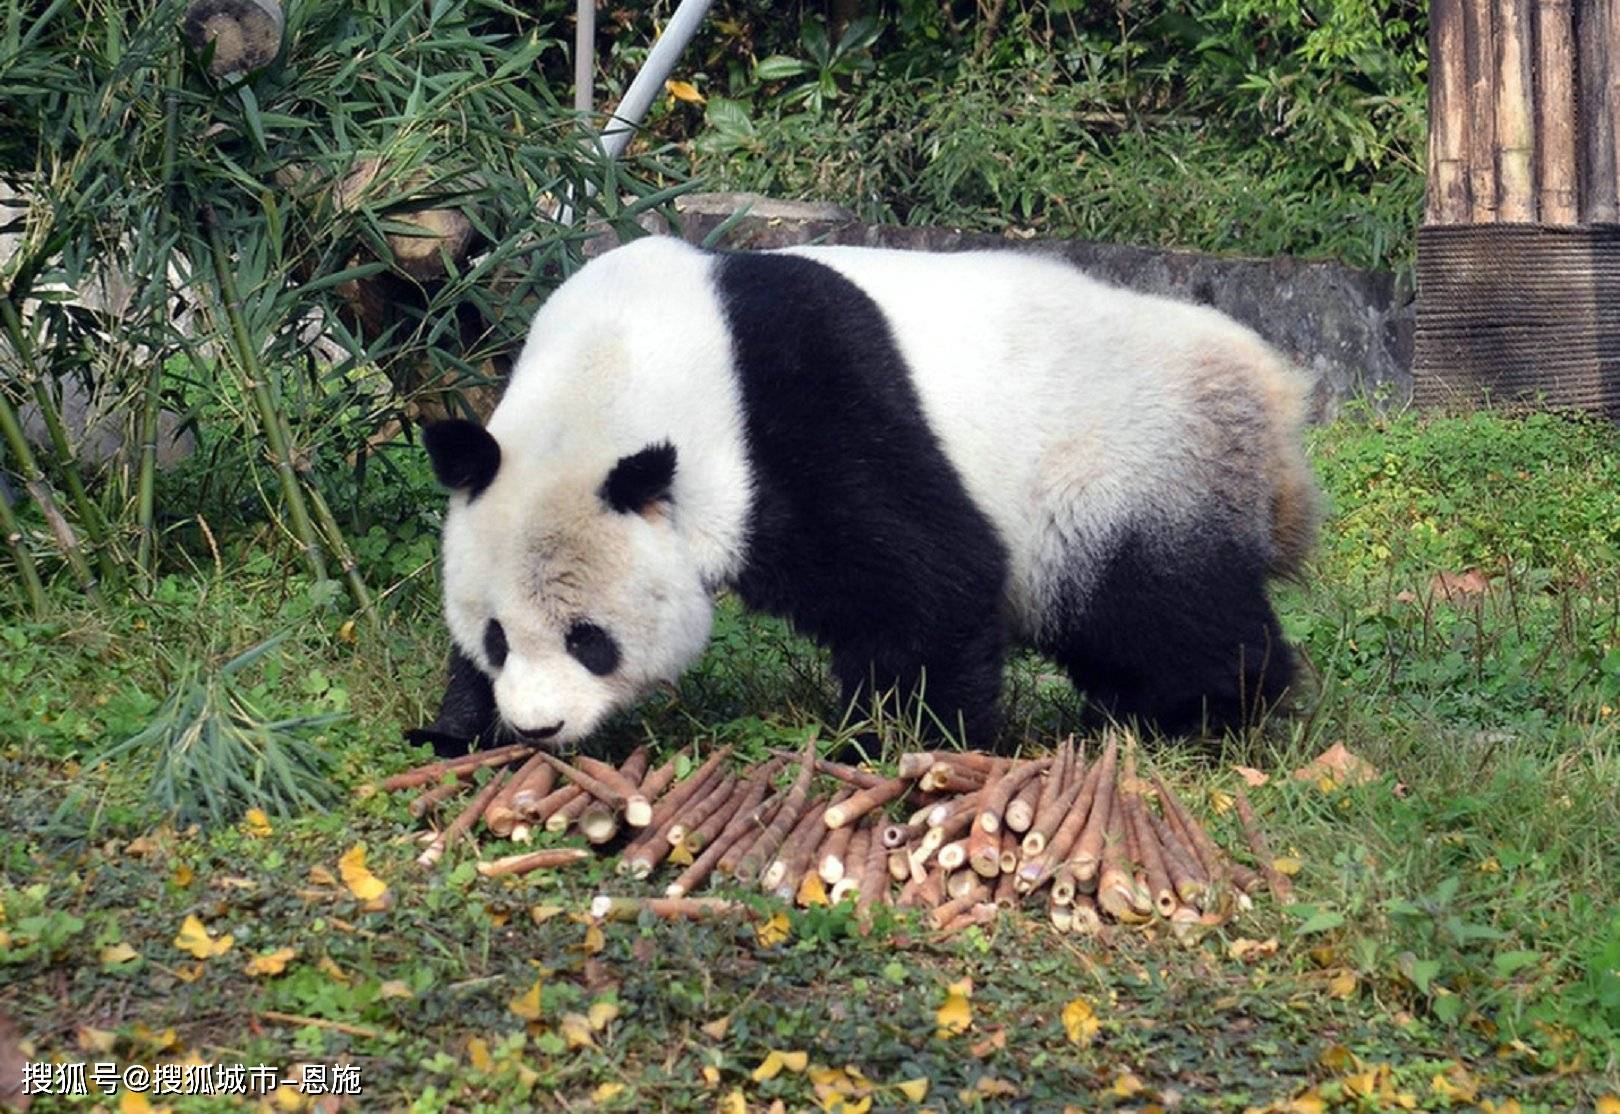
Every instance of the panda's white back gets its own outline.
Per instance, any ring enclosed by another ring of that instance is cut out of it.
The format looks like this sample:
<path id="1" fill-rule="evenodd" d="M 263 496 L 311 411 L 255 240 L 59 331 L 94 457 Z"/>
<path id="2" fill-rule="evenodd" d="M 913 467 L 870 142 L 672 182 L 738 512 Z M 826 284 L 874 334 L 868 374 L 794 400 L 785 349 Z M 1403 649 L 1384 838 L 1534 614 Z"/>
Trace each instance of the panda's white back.
<path id="1" fill-rule="evenodd" d="M 975 501 L 996 525 L 1010 551 L 1010 601 L 1030 633 L 1040 626 L 1059 569 L 1075 569 L 1077 550 L 1105 550 L 1119 530 L 1146 517 L 1172 522 L 1205 510 L 1212 484 L 1249 503 L 1248 521 L 1232 524 L 1268 544 L 1271 484 L 1253 472 L 1274 466 L 1280 444 L 1296 439 L 1307 385 L 1252 332 L 1215 310 L 1105 285 L 1060 260 L 1016 252 L 926 253 L 838 246 L 787 249 L 837 271 L 867 293 L 882 310 L 910 370 L 928 420 Z M 1252 404 L 1277 439 L 1253 446 L 1249 459 L 1211 459 L 1206 395 L 1246 381 L 1253 389 Z"/>

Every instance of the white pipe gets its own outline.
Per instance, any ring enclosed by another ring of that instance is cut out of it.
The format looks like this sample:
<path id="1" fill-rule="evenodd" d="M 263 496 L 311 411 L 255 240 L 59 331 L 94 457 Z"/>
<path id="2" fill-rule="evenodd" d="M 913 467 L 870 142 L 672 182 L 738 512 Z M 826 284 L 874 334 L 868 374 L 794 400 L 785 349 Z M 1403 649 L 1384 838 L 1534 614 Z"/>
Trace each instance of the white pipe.
<path id="1" fill-rule="evenodd" d="M 592 110 L 594 77 L 595 27 L 595 0 L 577 0 L 575 47 L 575 84 L 574 109 L 583 114 L 587 114 Z"/>
<path id="2" fill-rule="evenodd" d="M 612 114 L 611 121 L 602 133 L 603 149 L 610 159 L 622 154 L 653 101 L 663 89 L 682 53 L 699 28 L 713 0 L 682 0 L 646 59 L 642 68 Z"/>

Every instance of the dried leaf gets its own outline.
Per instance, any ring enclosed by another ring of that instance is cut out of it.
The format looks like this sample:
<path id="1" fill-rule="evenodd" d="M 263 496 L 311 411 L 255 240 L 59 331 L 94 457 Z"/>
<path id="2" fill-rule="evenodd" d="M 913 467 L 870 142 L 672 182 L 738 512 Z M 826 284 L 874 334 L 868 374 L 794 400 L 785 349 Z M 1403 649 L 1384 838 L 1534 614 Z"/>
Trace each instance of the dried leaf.
<path id="1" fill-rule="evenodd" d="M 609 1102 L 620 1094 L 626 1089 L 625 1084 L 616 1082 L 603 1082 L 592 1092 L 591 1101 L 598 1104 Z"/>
<path id="2" fill-rule="evenodd" d="M 474 1070 L 483 1073 L 489 1073 L 494 1065 L 487 1043 L 482 1037 L 471 1037 L 467 1045 L 467 1052 L 470 1064 Z"/>
<path id="3" fill-rule="evenodd" d="M 542 924 L 565 911 L 561 905 L 539 904 L 531 907 L 529 911 L 532 921 L 537 925 Z"/>
<path id="4" fill-rule="evenodd" d="M 1093 1009 L 1084 998 L 1076 997 L 1065 1006 L 1061 1015 L 1062 1024 L 1070 1042 L 1082 1047 L 1088 1046 L 1096 1035 L 1100 1028 L 1100 1022 L 1097 1018 Z"/>
<path id="5" fill-rule="evenodd" d="M 565 1013 L 559 1024 L 559 1029 L 569 1049 L 595 1046 L 589 1020 L 584 1016 L 577 1013 Z"/>
<path id="6" fill-rule="evenodd" d="M 365 866 L 366 852 L 364 844 L 356 844 L 339 859 L 339 873 L 345 885 L 355 897 L 364 902 L 377 902 L 387 893 L 387 886 Z"/>
<path id="7" fill-rule="evenodd" d="M 730 1013 L 699 1027 L 702 1032 L 717 1042 L 723 1040 L 729 1028 L 732 1019 Z"/>
<path id="8" fill-rule="evenodd" d="M 320 865 L 313 865 L 308 872 L 309 881 L 314 885 L 333 886 L 337 885 L 337 880 L 328 869 Z"/>
<path id="9" fill-rule="evenodd" d="M 796 896 L 796 902 L 800 907 L 820 906 L 824 907 L 830 905 L 828 895 L 819 874 L 814 871 L 809 871 L 805 875 L 798 889 Z"/>
<path id="10" fill-rule="evenodd" d="M 112 966 L 130 961 L 137 958 L 139 954 L 128 942 L 121 942 L 102 949 L 99 954 L 99 961 L 104 966 Z"/>
<path id="11" fill-rule="evenodd" d="M 586 1015 L 591 1028 L 599 1032 L 603 1031 L 607 1025 L 617 1018 L 620 1012 L 618 1006 L 612 1002 L 601 1000 L 593 1003 L 588 1009 Z"/>
<path id="12" fill-rule="evenodd" d="M 528 990 L 512 999 L 509 1003 L 509 1011 L 526 1021 L 537 1021 L 541 1014 L 541 980 L 537 979 Z"/>
<path id="13" fill-rule="evenodd" d="M 85 1026 L 77 1029 L 76 1040 L 81 1051 L 105 1054 L 112 1051 L 117 1041 L 117 1035 L 114 1031 L 97 1029 Z"/>
<path id="14" fill-rule="evenodd" d="M 186 863 L 176 863 L 170 877 L 171 884 L 178 888 L 185 888 L 191 885 L 195 878 L 194 870 Z"/>
<path id="15" fill-rule="evenodd" d="M 972 979 L 964 979 L 949 985 L 944 1003 L 938 1009 L 936 1015 L 937 1028 L 936 1037 L 943 1039 L 958 1035 L 968 1030 L 972 1022 L 969 1000 L 972 990 Z"/>
<path id="16" fill-rule="evenodd" d="M 678 80 L 667 80 L 665 84 L 666 89 L 674 98 L 688 103 L 701 104 L 705 103 L 706 98 L 690 83 Z"/>
<path id="17" fill-rule="evenodd" d="M 242 827 L 244 832 L 251 836 L 259 838 L 267 837 L 273 834 L 273 829 L 268 817 L 262 809 L 256 808 L 250 808 L 244 815 Z"/>
<path id="18" fill-rule="evenodd" d="M 1459 574 L 1443 571 L 1437 573 L 1431 578 L 1429 587 L 1432 593 L 1449 601 L 1460 598 L 1484 594 L 1490 590 L 1490 579 L 1478 569 L 1472 569 Z"/>
<path id="19" fill-rule="evenodd" d="M 1296 857 L 1284 856 L 1273 858 L 1272 866 L 1278 873 L 1288 876 L 1297 875 L 1302 868 L 1302 861 Z"/>
<path id="20" fill-rule="evenodd" d="M 194 914 L 187 917 L 174 941 L 174 946 L 198 959 L 206 959 L 223 954 L 231 948 L 234 942 L 234 936 L 226 935 L 216 938 L 211 937 L 197 916 Z"/>
<path id="21" fill-rule="evenodd" d="M 1255 768 L 1243 766 L 1234 766 L 1234 770 L 1249 787 L 1256 788 L 1266 785 L 1270 779 L 1269 775 Z"/>
<path id="22" fill-rule="evenodd" d="M 1140 1078 L 1127 1069 L 1117 1077 L 1110 1088 L 1108 1093 L 1121 1098 L 1130 1098 L 1144 1091 L 1145 1085 Z"/>
<path id="23" fill-rule="evenodd" d="M 746 1100 L 741 1090 L 737 1089 L 727 1094 L 722 1100 L 718 1108 L 718 1114 L 748 1114 Z"/>
<path id="24" fill-rule="evenodd" d="M 1595 1108 L 1595 1114 L 1620 1114 L 1620 1096 L 1612 1095 L 1599 1096 L 1596 1101 Z"/>
<path id="25" fill-rule="evenodd" d="M 1326 783 L 1331 788 L 1346 785 L 1359 785 L 1377 779 L 1379 773 L 1375 767 L 1350 751 L 1341 743 L 1336 743 L 1314 759 L 1294 772 L 1294 779 L 1321 784 Z"/>
<path id="26" fill-rule="evenodd" d="M 403 980 L 387 980 L 380 984 L 378 990 L 378 998 L 384 1000 L 396 998 L 403 999 L 413 999 L 416 995 Z"/>
<path id="27" fill-rule="evenodd" d="M 897 1089 L 908 1099 L 915 1103 L 920 1103 L 926 1098 L 931 1082 L 926 1078 L 918 1078 L 896 1084 Z"/>
<path id="28" fill-rule="evenodd" d="M 982 1059 L 988 1056 L 993 1052 L 1002 1050 L 1006 1047 L 1007 1036 L 1005 1027 L 997 1027 L 991 1031 L 984 1037 L 969 1047 L 970 1054 L 976 1058 Z"/>
<path id="29" fill-rule="evenodd" d="M 351 976 L 340 968 L 329 956 L 324 956 L 317 962 L 317 969 L 339 983 L 347 985 L 352 982 Z"/>
<path id="30" fill-rule="evenodd" d="M 587 925 L 583 940 L 578 947 L 583 954 L 588 956 L 597 954 L 605 949 L 605 936 L 599 924 L 592 923 Z"/>
<path id="31" fill-rule="evenodd" d="M 784 1069 L 794 1072 L 803 1072 L 808 1065 L 808 1053 L 803 1051 L 785 1051 L 772 1049 L 752 1074 L 754 1082 L 763 1082 L 776 1077 Z"/>
<path id="32" fill-rule="evenodd" d="M 296 956 L 296 950 L 290 947 L 283 947 L 271 952 L 262 953 L 248 961 L 244 972 L 251 977 L 268 977 L 282 974 L 290 960 Z"/>
<path id="33" fill-rule="evenodd" d="M 1480 1082 L 1461 1064 L 1454 1064 L 1443 1073 L 1436 1073 L 1431 1080 L 1431 1086 L 1437 1094 L 1454 1104 L 1476 1102 Z"/>
<path id="34" fill-rule="evenodd" d="M 785 913 L 777 912 L 755 930 L 760 947 L 773 947 L 786 941 L 791 935 L 791 923 Z"/>
<path id="35" fill-rule="evenodd" d="M 1331 978 L 1328 983 L 1328 989 L 1330 996 L 1339 999 L 1347 999 L 1354 995 L 1358 986 L 1358 978 L 1355 972 L 1349 970 L 1345 970 Z"/>
<path id="36" fill-rule="evenodd" d="M 1275 936 L 1263 941 L 1259 941 L 1247 938 L 1238 938 L 1228 945 L 1228 954 L 1231 959 L 1247 962 L 1251 962 L 1274 955 L 1278 949 L 1279 941 Z"/>

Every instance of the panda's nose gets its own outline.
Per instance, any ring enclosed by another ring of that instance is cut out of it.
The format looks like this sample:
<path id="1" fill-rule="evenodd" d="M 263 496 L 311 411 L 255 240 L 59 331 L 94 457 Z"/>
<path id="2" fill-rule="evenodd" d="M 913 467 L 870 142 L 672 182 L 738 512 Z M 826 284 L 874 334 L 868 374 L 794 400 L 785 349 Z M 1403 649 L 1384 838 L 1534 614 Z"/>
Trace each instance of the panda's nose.
<path id="1" fill-rule="evenodd" d="M 537 741 L 549 738 L 559 733 L 564 725 L 564 721 L 560 721 L 555 724 L 547 727 L 532 729 L 518 727 L 514 728 L 518 735 L 529 741 Z"/>

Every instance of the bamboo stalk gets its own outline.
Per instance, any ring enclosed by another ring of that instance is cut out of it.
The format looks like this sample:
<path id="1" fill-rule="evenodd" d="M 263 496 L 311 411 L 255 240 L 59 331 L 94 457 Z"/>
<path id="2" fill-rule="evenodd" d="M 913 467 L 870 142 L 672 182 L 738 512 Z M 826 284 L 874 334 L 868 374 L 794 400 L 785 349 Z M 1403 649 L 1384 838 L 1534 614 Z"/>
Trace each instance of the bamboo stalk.
<path id="1" fill-rule="evenodd" d="M 509 775 L 509 771 L 502 770 L 474 797 L 468 807 L 454 819 L 451 824 L 438 834 L 418 859 L 418 864 L 425 868 L 431 868 L 440 860 L 448 847 L 476 823 L 489 803 L 499 791 Z"/>
<path id="2" fill-rule="evenodd" d="M 1463 37 L 1468 86 L 1470 213 L 1472 224 L 1493 223 L 1497 218 L 1496 140 L 1494 104 L 1494 91 L 1497 79 L 1494 44 L 1495 35 L 1494 0 L 1463 0 Z"/>
<path id="3" fill-rule="evenodd" d="M 460 777 L 467 777 L 478 769 L 506 764 L 529 755 L 536 749 L 532 744 L 512 744 L 481 751 L 455 758 L 437 761 L 388 777 L 381 784 L 381 789 L 388 792 L 415 788 L 436 783 L 447 773 L 453 773 Z"/>
<path id="4" fill-rule="evenodd" d="M 1579 162 L 1577 152 L 1577 124 L 1576 65 L 1573 13 L 1569 0 L 1538 0 L 1532 5 L 1536 51 L 1534 79 L 1537 197 L 1540 222 L 1551 225 L 1572 226 L 1579 222 Z M 1431 50 L 1431 69 L 1435 57 Z"/>
<path id="5" fill-rule="evenodd" d="M 861 825 L 851 829 L 841 829 L 837 831 L 851 831 L 844 857 L 847 859 L 838 879 L 832 883 L 829 898 L 832 904 L 836 905 L 852 892 L 858 896 L 866 886 L 866 867 L 870 849 L 870 842 L 878 837 L 874 828 L 868 825 Z M 819 853 L 825 862 L 825 840 Z M 838 832 L 829 830 L 827 836 L 829 840 Z"/>
<path id="6" fill-rule="evenodd" d="M 1021 892 L 1027 893 L 1039 889 L 1059 866 L 1074 859 L 1076 848 L 1082 841 L 1085 828 L 1095 815 L 1101 778 L 1104 771 L 1104 763 L 1100 761 L 1093 765 L 1083 778 L 1073 783 L 1059 804 L 1063 817 L 1042 853 L 1026 859 L 1019 867 L 1017 884 Z M 1081 872 L 1077 865 L 1070 868 L 1079 879 Z"/>
<path id="7" fill-rule="evenodd" d="M 1076 891 L 1076 882 L 1070 864 L 1064 863 L 1053 872 L 1050 899 L 1051 904 L 1061 906 L 1072 906 Z"/>
<path id="8" fill-rule="evenodd" d="M 677 774 L 677 761 L 673 758 L 663 763 L 640 779 L 640 791 L 651 801 L 656 809 L 656 805 L 674 782 Z"/>
<path id="9" fill-rule="evenodd" d="M 583 848 L 550 848 L 504 857 L 496 860 L 478 862 L 477 871 L 483 877 L 493 877 L 527 873 L 540 869 L 552 869 L 580 862 L 592 857 L 592 852 Z"/>
<path id="10" fill-rule="evenodd" d="M 1261 880 L 1259 875 L 1229 858 L 1214 842 L 1202 824 L 1198 822 L 1162 780 L 1155 776 L 1153 780 L 1162 802 L 1166 807 L 1166 817 L 1186 845 L 1190 847 L 1211 883 L 1218 890 L 1229 881 L 1241 891 L 1246 893 L 1257 887 Z"/>
<path id="11" fill-rule="evenodd" d="M 818 873 L 824 883 L 835 887 L 844 877 L 848 868 L 847 860 L 856 833 L 867 829 L 847 824 L 836 829 L 829 830 L 820 850 L 820 857 L 817 866 Z"/>
<path id="12" fill-rule="evenodd" d="M 1042 855 L 1052 836 L 1073 807 L 1074 796 L 1070 788 L 1084 780 L 1083 761 L 1075 749 L 1071 737 L 1062 744 L 1060 755 L 1038 801 L 1034 816 L 1021 844 L 1021 850 L 1025 860 L 1032 860 Z"/>
<path id="13" fill-rule="evenodd" d="M 1077 880 L 1085 880 L 1095 875 L 1101 860 L 1101 854 L 1111 816 L 1111 810 L 1115 795 L 1114 789 L 1118 750 L 1118 739 L 1110 734 L 1098 767 L 1092 806 L 1088 820 L 1070 857 Z"/>
<path id="14" fill-rule="evenodd" d="M 1495 39 L 1497 79 L 1494 90 L 1494 119 L 1497 153 L 1498 203 L 1497 219 L 1504 222 L 1530 223 L 1536 220 L 1534 158 L 1536 145 L 1531 91 L 1533 86 L 1532 26 L 1529 0 L 1495 0 Z"/>
<path id="15" fill-rule="evenodd" d="M 1011 766 L 993 782 L 986 782 L 986 791 L 980 802 L 977 825 L 990 834 L 998 834 L 1001 828 L 1005 811 L 1013 797 L 1033 778 L 1049 765 L 1049 759 L 1040 759 Z"/>
<path id="16" fill-rule="evenodd" d="M 1292 885 L 1288 877 L 1276 869 L 1275 862 L 1268 840 L 1260 826 L 1253 808 L 1242 787 L 1237 787 L 1235 799 L 1239 820 L 1250 848 L 1260 866 L 1268 887 L 1280 904 L 1290 904 L 1292 897 Z"/>
<path id="17" fill-rule="evenodd" d="M 798 772 L 785 797 L 781 808 L 755 844 L 739 862 L 735 871 L 736 876 L 745 883 L 756 880 L 767 867 L 770 860 L 800 820 L 809 805 L 809 792 L 815 773 L 815 739 L 813 735 L 805 743 L 805 753 L 801 759 Z"/>
<path id="18" fill-rule="evenodd" d="M 1102 922 L 1097 905 L 1093 897 L 1077 892 L 1071 907 L 1071 931 L 1082 935 L 1095 936 L 1101 932 Z"/>
<path id="19" fill-rule="evenodd" d="M 86 598 L 99 606 L 103 601 L 95 573 L 91 570 L 76 535 L 59 508 L 51 487 L 23 433 L 21 424 L 5 391 L 0 388 L 0 435 L 12 457 L 14 466 L 25 487 L 46 518 L 63 556 Z"/>
<path id="20" fill-rule="evenodd" d="M 555 775 L 551 768 L 537 752 L 530 756 L 511 778 L 498 796 L 491 802 L 484 815 L 484 824 L 496 836 L 504 837 L 510 835 L 519 818 L 519 812 L 515 803 L 518 793 L 524 790 L 542 770 L 548 777 L 547 786 Z M 416 801 L 412 806 L 413 815 L 420 815 L 416 811 Z"/>
<path id="21" fill-rule="evenodd" d="M 665 891 L 668 897 L 677 898 L 685 895 L 708 878 L 723 857 L 742 836 L 753 819 L 753 814 L 769 791 L 768 782 L 764 778 L 757 780 L 746 780 L 740 783 L 735 808 L 729 821 L 720 833 Z"/>
<path id="22" fill-rule="evenodd" d="M 856 788 L 868 788 L 887 780 L 883 775 L 863 770 L 851 765 L 830 760 L 819 756 L 814 760 L 817 772 L 827 775 Z M 791 761 L 797 761 L 800 756 L 795 752 L 775 751 L 772 755 Z"/>
<path id="23" fill-rule="evenodd" d="M 788 832 L 767 864 L 758 872 L 757 879 L 759 887 L 791 901 L 799 883 L 809 866 L 809 859 L 819 845 L 820 839 L 827 831 L 821 820 L 827 806 L 825 802 L 810 802 L 800 813 L 797 821 Z"/>
<path id="24" fill-rule="evenodd" d="M 425 815 L 447 800 L 463 791 L 466 787 L 465 782 L 458 778 L 457 779 L 431 787 L 412 800 L 408 807 L 411 816 L 419 818 Z"/>
<path id="25" fill-rule="evenodd" d="M 313 454 L 297 454 L 295 467 L 306 488 L 318 528 L 325 535 L 327 543 L 347 583 L 352 601 L 366 619 L 369 627 L 375 633 L 381 633 L 381 620 L 354 554 L 313 473 Z M 277 418 L 282 424 L 282 438 L 287 445 L 292 443 L 291 429 L 286 420 L 286 408 L 278 408 Z"/>
<path id="26" fill-rule="evenodd" d="M 1431 0 L 1429 47 L 1429 131 L 1427 203 L 1425 221 L 1431 225 L 1468 224 L 1471 213 L 1468 167 L 1470 122 L 1463 0 Z"/>
<path id="27" fill-rule="evenodd" d="M 662 836 L 672 847 L 681 846 L 694 855 L 705 845 L 703 839 L 692 839 L 724 805 L 738 783 L 738 779 L 721 770 L 710 778 L 701 792 L 695 792 L 690 796 L 682 813 L 671 817 L 670 822 L 662 831 Z M 718 828 L 707 832 L 707 839 L 718 833 Z"/>
<path id="28" fill-rule="evenodd" d="M 976 792 L 986 784 L 986 775 L 974 770 L 962 768 L 947 764 L 938 764 L 916 782 L 920 790 L 945 795 L 956 795 Z"/>
<path id="29" fill-rule="evenodd" d="M 738 867 L 759 840 L 779 811 L 786 795 L 787 790 L 778 790 L 765 800 L 753 813 L 739 838 L 720 858 L 716 866 L 717 873 L 743 881 L 738 875 Z"/>
<path id="30" fill-rule="evenodd" d="M 1182 902 L 1203 908 L 1208 899 L 1208 881 L 1196 859 L 1182 843 L 1168 824 L 1144 807 L 1144 812 L 1164 854 L 1165 863 L 1177 895 Z"/>
<path id="31" fill-rule="evenodd" d="M 991 892 L 982 880 L 970 878 L 970 885 L 962 896 L 954 897 L 933 909 L 929 917 L 936 928 L 943 928 L 958 916 L 983 901 L 989 900 Z"/>
<path id="32" fill-rule="evenodd" d="M 933 751 L 903 753 L 897 763 L 898 777 L 915 781 L 936 765 L 947 764 L 984 773 L 992 769 L 999 760 L 996 756 L 977 752 Z"/>
<path id="33" fill-rule="evenodd" d="M 1004 827 L 1000 835 L 1000 847 L 998 861 L 998 874 L 1010 874 L 1015 873 L 1019 862 L 1019 843 L 1016 833 L 1009 828 Z"/>
<path id="34" fill-rule="evenodd" d="M 574 785 L 576 792 L 557 805 L 546 818 L 545 831 L 554 834 L 561 834 L 567 831 L 569 827 L 579 820 L 595 798 L 582 786 Z"/>
<path id="35" fill-rule="evenodd" d="M 1117 798 L 1117 786 L 1110 786 L 1114 791 L 1108 799 L 1107 815 L 1108 819 L 1101 853 L 1097 895 L 1097 906 L 1116 920 L 1133 923 L 1140 917 L 1135 907 L 1136 897 L 1122 809 Z M 1098 801 L 1104 800 L 1099 790 Z"/>
<path id="36" fill-rule="evenodd" d="M 939 929 L 936 938 L 943 939 L 955 935 L 972 927 L 983 927 L 995 922 L 999 911 L 996 905 L 990 902 L 982 902 L 957 915 Z"/>
<path id="37" fill-rule="evenodd" d="M 161 391 L 165 367 L 161 352 L 153 354 L 144 392 L 139 434 L 140 454 L 137 488 L 137 565 L 150 593 L 157 584 L 156 570 L 155 487 L 157 443 L 161 414 Z M 156 304 L 166 309 L 169 297 L 169 273 L 177 224 L 174 171 L 178 146 L 183 60 L 177 51 L 170 58 L 163 94 L 164 126 L 159 173 L 162 189 L 157 221 L 159 248 L 155 265 L 149 273 L 157 285 Z"/>
<path id="38" fill-rule="evenodd" d="M 36 618 L 43 618 L 48 611 L 48 604 L 38 570 L 27 544 L 27 538 L 19 519 L 15 516 L 9 496 L 4 489 L 0 487 L 0 528 L 3 532 L 14 563 L 24 587 L 25 595 Z"/>
<path id="39" fill-rule="evenodd" d="M 997 880 L 993 895 L 993 899 L 998 908 L 1005 910 L 1011 910 L 1017 907 L 1020 897 L 1016 888 L 1017 872 L 1009 872 L 1001 875 Z"/>
<path id="40" fill-rule="evenodd" d="M 935 861 L 939 867 L 947 871 L 956 871 L 968 862 L 969 850 L 969 840 L 965 838 L 955 840 L 940 846 L 935 854 Z"/>
<path id="41" fill-rule="evenodd" d="M 888 779 L 877 785 L 859 791 L 847 800 L 836 806 L 827 810 L 824 820 L 827 827 L 835 829 L 852 822 L 902 796 L 910 787 L 910 782 L 901 778 Z"/>
<path id="42" fill-rule="evenodd" d="M 253 400 L 280 483 L 292 530 L 311 573 L 317 582 L 324 583 L 328 578 L 323 551 L 316 536 L 288 445 L 282 438 L 282 429 L 256 349 L 249 336 L 232 270 L 212 209 L 205 203 L 202 210 L 202 222 L 209 242 L 215 276 L 243 379 L 243 386 Z"/>
<path id="43" fill-rule="evenodd" d="M 523 815 L 532 826 L 537 826 L 547 831 L 561 832 L 565 830 L 572 819 L 565 817 L 558 828 L 553 829 L 550 825 L 553 817 L 561 810 L 572 805 L 576 800 L 587 795 L 578 786 L 569 784 L 555 786 L 552 791 L 528 808 L 523 810 Z"/>
<path id="44" fill-rule="evenodd" d="M 694 822 L 682 837 L 681 845 L 687 853 L 696 856 L 723 830 L 743 789 L 742 784 L 737 779 L 727 776 L 702 803 L 703 818 Z"/>
<path id="45" fill-rule="evenodd" d="M 610 766 L 582 756 L 576 757 L 576 763 L 571 765 L 542 750 L 543 756 L 559 775 L 570 780 L 587 794 L 625 811 L 627 819 L 636 827 L 645 827 L 651 819 L 651 807 L 636 787 Z M 632 801 L 636 811 L 631 812 Z"/>
<path id="46" fill-rule="evenodd" d="M 511 806 L 520 818 L 529 816 L 535 805 L 556 789 L 556 771 L 542 759 L 531 757 L 530 762 L 523 767 L 528 773 L 521 772 L 513 779 L 517 782 L 510 800 Z"/>
<path id="47" fill-rule="evenodd" d="M 654 807 L 652 820 L 648 828 L 663 827 L 684 810 L 689 799 L 705 788 L 707 779 L 714 776 L 731 752 L 731 746 L 723 746 L 717 750 L 685 780 L 675 784 Z M 771 763 L 766 763 L 763 768 L 774 768 Z"/>
<path id="48" fill-rule="evenodd" d="M 887 862 L 889 854 L 883 847 L 877 832 L 874 828 L 867 842 L 866 855 L 861 874 L 857 904 L 857 916 L 864 923 L 868 921 L 871 910 L 877 906 L 889 904 L 890 875 Z"/>
<path id="49" fill-rule="evenodd" d="M 637 920 L 644 910 L 663 920 L 708 918 L 733 914 L 746 908 L 739 903 L 717 898 L 679 897 L 620 897 L 598 894 L 592 901 L 589 910 L 590 917 L 602 921 Z"/>
<path id="50" fill-rule="evenodd" d="M 12 298 L 0 296 L 0 317 L 44 423 L 54 457 L 53 464 L 66 486 L 69 499 L 79 523 L 95 550 L 98 582 L 116 583 L 118 576 L 110 532 L 105 517 L 89 496 L 84 486 L 75 452 L 45 378 L 38 365 L 31 339 L 23 326 Z"/>
<path id="51" fill-rule="evenodd" d="M 1146 811 L 1140 796 L 1133 786 L 1125 801 L 1128 822 L 1134 826 L 1140 862 L 1145 870 L 1151 905 L 1163 917 L 1168 919 L 1179 903 L 1177 894 L 1173 886 L 1163 850 L 1146 816 Z"/>

